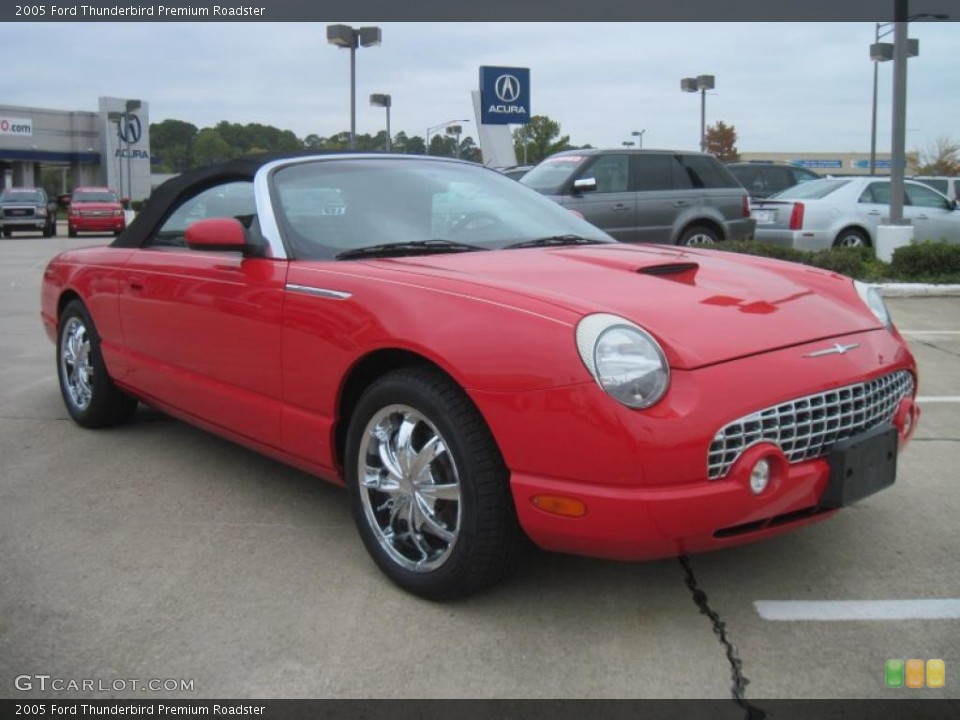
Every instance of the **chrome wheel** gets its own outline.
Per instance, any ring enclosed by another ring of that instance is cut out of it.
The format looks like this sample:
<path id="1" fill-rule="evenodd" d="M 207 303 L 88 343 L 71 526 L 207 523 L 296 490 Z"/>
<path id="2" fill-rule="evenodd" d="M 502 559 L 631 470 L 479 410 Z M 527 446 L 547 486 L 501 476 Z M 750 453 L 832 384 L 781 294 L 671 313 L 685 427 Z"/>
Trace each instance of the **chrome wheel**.
<path id="1" fill-rule="evenodd" d="M 699 226 L 695 225 L 686 229 L 680 238 L 678 244 L 685 246 L 712 246 L 716 244 L 720 238 L 714 230 L 705 226 Z"/>
<path id="2" fill-rule="evenodd" d="M 446 442 L 434 425 L 422 414 L 410 406 L 395 404 L 383 408 L 373 415 L 364 429 L 359 449 L 359 482 L 360 498 L 367 523 L 380 546 L 392 560 L 406 570 L 419 573 L 436 570 L 448 560 L 458 540 L 461 522 L 461 490 L 459 474 Z"/>
<path id="3" fill-rule="evenodd" d="M 864 247 L 869 245 L 866 239 L 861 233 L 852 231 L 840 235 L 835 244 L 838 247 Z"/>
<path id="4" fill-rule="evenodd" d="M 68 319 L 61 336 L 60 349 L 60 370 L 63 383 L 70 401 L 77 410 L 84 410 L 90 405 L 93 394 L 93 369 L 91 361 L 91 343 L 86 326 L 79 317 L 74 316 Z"/>

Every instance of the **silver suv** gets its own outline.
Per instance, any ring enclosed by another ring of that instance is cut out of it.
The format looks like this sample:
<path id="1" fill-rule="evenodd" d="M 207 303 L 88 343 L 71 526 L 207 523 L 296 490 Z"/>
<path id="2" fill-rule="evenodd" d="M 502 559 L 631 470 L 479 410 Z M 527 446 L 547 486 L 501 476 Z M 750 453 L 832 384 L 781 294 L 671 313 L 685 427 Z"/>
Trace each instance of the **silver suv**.
<path id="1" fill-rule="evenodd" d="M 711 154 L 663 150 L 610 150 L 588 149 L 566 151 L 548 157 L 520 179 L 521 183 L 542 193 L 623 242 L 651 242 L 687 245 L 708 245 L 723 240 L 752 239 L 756 223 L 751 219 L 747 192 Z"/>

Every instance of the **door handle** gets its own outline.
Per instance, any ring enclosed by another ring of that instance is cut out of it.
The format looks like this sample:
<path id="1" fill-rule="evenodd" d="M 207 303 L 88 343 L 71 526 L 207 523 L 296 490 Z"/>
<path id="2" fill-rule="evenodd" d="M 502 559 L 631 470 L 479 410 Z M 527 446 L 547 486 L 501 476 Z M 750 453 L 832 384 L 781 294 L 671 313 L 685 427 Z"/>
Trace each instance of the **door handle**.
<path id="1" fill-rule="evenodd" d="M 676 207 L 685 207 L 689 204 L 685 201 L 679 200 L 681 201 L 678 201 L 674 202 L 673 206 Z"/>
<path id="2" fill-rule="evenodd" d="M 915 216 L 915 219 L 920 219 L 925 220 L 929 219 L 927 215 L 924 215 L 923 214 Z"/>
<path id="3" fill-rule="evenodd" d="M 629 206 L 622 203 L 617 203 L 612 208 L 614 212 L 627 212 L 631 209 Z"/>
<path id="4" fill-rule="evenodd" d="M 882 214 L 878 211 L 870 211 L 866 214 L 873 216 L 878 216 Z"/>
<path id="5" fill-rule="evenodd" d="M 132 274 L 128 276 L 128 284 L 130 289 L 135 292 L 139 292 L 144 289 L 144 285 L 145 279 L 143 275 L 136 274 Z"/>

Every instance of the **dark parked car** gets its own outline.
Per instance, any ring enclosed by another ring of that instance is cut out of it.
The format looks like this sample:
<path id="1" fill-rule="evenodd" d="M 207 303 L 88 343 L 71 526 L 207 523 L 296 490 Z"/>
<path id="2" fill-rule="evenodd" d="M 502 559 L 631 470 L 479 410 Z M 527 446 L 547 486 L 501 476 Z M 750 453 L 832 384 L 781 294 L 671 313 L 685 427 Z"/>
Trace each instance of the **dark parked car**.
<path id="1" fill-rule="evenodd" d="M 765 198 L 799 184 L 813 180 L 820 179 L 821 175 L 809 169 L 789 163 L 765 162 L 739 162 L 724 165 L 748 192 L 752 198 L 760 199 Z"/>
<path id="2" fill-rule="evenodd" d="M 743 187 L 711 154 L 662 150 L 610 150 L 588 149 L 561 152 L 547 158 L 520 179 L 520 183 L 540 192 L 623 242 L 651 242 L 687 245 L 709 245 L 722 240 L 740 240 L 752 237 L 755 225 L 750 216 L 748 196 Z"/>
<path id="3" fill-rule="evenodd" d="M 4 188 L 0 194 L 0 226 L 4 237 L 11 237 L 14 231 L 23 231 L 42 232 L 43 237 L 53 237 L 56 233 L 56 204 L 49 201 L 45 191 L 41 188 L 22 188 Z"/>

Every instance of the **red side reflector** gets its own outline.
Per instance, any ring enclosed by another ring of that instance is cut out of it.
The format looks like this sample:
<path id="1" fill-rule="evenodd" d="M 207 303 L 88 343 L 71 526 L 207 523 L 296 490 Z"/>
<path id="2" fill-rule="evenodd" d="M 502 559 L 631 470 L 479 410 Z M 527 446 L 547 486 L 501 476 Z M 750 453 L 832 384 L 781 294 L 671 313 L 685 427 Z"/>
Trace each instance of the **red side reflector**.
<path id="1" fill-rule="evenodd" d="M 581 517 L 587 514 L 587 508 L 585 504 L 578 499 L 564 496 L 537 494 L 529 499 L 534 506 L 548 513 L 569 517 Z"/>
<path id="2" fill-rule="evenodd" d="M 797 202 L 794 204 L 790 219 L 789 229 L 794 230 L 798 230 L 802 229 L 804 217 L 804 207 L 803 203 Z"/>

